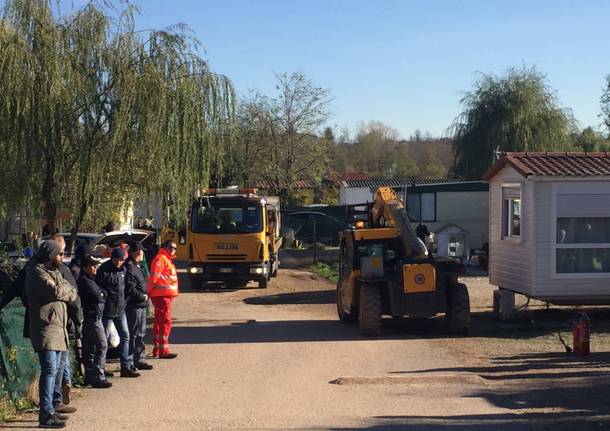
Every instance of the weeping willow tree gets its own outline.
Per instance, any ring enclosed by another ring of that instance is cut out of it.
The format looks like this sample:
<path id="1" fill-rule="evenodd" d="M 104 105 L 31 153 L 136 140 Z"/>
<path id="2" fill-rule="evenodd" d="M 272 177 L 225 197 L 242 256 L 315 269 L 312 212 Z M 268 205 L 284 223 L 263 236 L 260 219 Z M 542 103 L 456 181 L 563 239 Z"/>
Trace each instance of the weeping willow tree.
<path id="1" fill-rule="evenodd" d="M 453 137 L 455 158 L 454 172 L 465 178 L 479 179 L 486 169 L 493 164 L 496 151 L 548 151 L 568 149 L 571 145 L 569 135 L 574 129 L 574 122 L 569 112 L 560 108 L 554 95 L 547 86 L 545 76 L 531 67 L 521 69 L 509 69 L 505 76 L 483 75 L 475 84 L 473 90 L 465 94 L 461 101 L 464 110 L 456 119 L 450 129 L 450 133 Z"/>
<path id="2" fill-rule="evenodd" d="M 197 55 L 198 43 L 184 26 L 174 26 L 165 30 L 137 32 L 134 23 L 135 8 L 128 2 L 119 14 L 111 15 L 108 4 L 90 3 L 73 14 L 65 16 L 54 10 L 51 1 L 31 0 L 11 0 L 6 2 L 0 27 L 0 149 L 9 163 L 1 175 L 0 196 L 5 207 L 29 205 L 41 212 L 52 230 L 58 208 L 67 209 L 72 216 L 72 232 L 78 231 L 84 223 L 95 224 L 134 197 L 172 196 L 178 213 L 183 213 L 195 187 L 208 184 L 212 165 L 222 169 L 223 150 L 233 137 L 234 94 L 230 80 L 212 72 L 208 63 Z"/>

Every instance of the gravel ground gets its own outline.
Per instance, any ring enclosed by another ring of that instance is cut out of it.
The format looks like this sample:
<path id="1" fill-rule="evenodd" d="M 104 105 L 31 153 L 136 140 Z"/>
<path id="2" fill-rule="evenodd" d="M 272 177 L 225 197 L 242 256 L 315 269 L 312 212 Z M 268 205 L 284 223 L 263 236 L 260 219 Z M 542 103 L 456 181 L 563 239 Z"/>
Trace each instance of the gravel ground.
<path id="1" fill-rule="evenodd" d="M 497 431 L 550 429 L 557 430 L 600 430 L 610 428 L 608 362 L 609 356 L 595 347 L 607 320 L 605 309 L 595 309 L 594 353 L 586 359 L 566 354 L 553 334 L 554 327 L 565 325 L 573 310 L 553 308 L 547 311 L 543 304 L 534 304 L 514 322 L 500 324 L 491 315 L 492 289 L 485 278 L 465 278 L 472 298 L 473 326 L 467 337 L 450 337 L 445 333 L 442 318 L 411 321 L 386 319 L 381 338 L 362 339 L 356 327 L 337 323 L 334 301 L 334 286 L 319 276 L 302 271 L 284 269 L 267 290 L 254 289 L 203 291 L 189 289 L 187 280 L 182 280 L 182 293 L 174 307 L 175 328 L 170 339 L 179 357 L 172 361 L 153 360 L 155 368 L 137 379 L 113 379 L 115 386 L 109 390 L 79 389 L 72 404 L 80 410 L 70 419 L 68 430 L 115 430 L 283 429 L 380 429 Z M 32 414 L 0 428 L 19 429 L 36 427 L 36 416 Z"/>

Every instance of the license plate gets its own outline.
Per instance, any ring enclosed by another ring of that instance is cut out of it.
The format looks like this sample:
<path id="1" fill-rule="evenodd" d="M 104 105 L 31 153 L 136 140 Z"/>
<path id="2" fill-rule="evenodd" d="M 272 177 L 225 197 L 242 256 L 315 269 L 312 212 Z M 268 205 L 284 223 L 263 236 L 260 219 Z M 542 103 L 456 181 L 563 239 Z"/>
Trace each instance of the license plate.
<path id="1" fill-rule="evenodd" d="M 233 271 L 233 269 L 231 268 L 220 268 L 219 271 L 221 273 L 232 273 Z"/>

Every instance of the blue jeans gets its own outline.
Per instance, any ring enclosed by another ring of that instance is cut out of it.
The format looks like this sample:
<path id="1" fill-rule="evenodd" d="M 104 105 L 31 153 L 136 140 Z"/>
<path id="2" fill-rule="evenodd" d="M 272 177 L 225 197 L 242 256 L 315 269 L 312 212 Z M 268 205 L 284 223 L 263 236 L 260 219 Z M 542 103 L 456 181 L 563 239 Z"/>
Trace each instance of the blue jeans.
<path id="1" fill-rule="evenodd" d="M 109 321 L 113 321 L 120 338 L 119 350 L 120 356 L 121 370 L 127 370 L 133 368 L 133 364 L 130 360 L 129 355 L 129 346 L 130 338 L 126 316 L 125 312 L 116 317 L 112 318 L 104 317 L 103 320 L 104 328 L 106 328 Z M 103 366 L 105 367 L 105 357 Z"/>
<path id="2" fill-rule="evenodd" d="M 41 350 L 38 353 L 41 370 L 39 384 L 40 412 L 47 414 L 54 414 L 53 395 L 59 367 L 61 362 L 62 352 L 58 351 Z"/>
<path id="3" fill-rule="evenodd" d="M 56 407 L 63 402 L 63 398 L 62 387 L 63 384 L 71 384 L 71 376 L 70 351 L 61 351 L 60 354 L 60 361 L 58 366 L 54 389 L 53 396 L 53 402 Z"/>

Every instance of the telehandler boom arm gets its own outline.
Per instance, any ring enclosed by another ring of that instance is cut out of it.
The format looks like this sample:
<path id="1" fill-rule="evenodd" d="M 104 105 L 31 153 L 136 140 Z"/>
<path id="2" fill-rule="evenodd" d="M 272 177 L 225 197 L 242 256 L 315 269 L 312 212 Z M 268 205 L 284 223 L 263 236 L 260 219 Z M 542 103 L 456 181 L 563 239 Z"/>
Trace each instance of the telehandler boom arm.
<path id="1" fill-rule="evenodd" d="M 412 257 L 425 256 L 426 252 L 425 246 L 418 238 L 409 220 L 405 210 L 403 202 L 391 188 L 387 187 L 381 187 L 377 190 L 371 211 L 371 221 L 372 227 L 393 227 L 399 229 L 401 233 L 401 237 L 406 257 Z"/>

